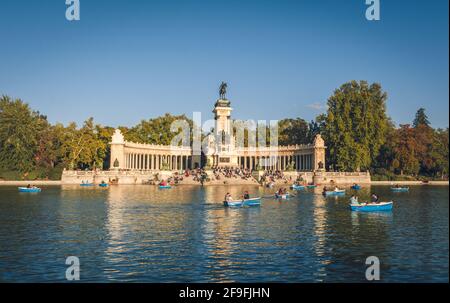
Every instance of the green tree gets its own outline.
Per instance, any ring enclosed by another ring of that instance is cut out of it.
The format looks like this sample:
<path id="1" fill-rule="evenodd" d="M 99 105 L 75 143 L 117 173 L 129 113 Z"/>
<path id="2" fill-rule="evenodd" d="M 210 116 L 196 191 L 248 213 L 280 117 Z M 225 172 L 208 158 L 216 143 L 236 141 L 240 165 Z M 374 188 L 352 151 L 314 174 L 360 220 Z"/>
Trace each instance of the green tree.
<path id="1" fill-rule="evenodd" d="M 309 143 L 313 142 L 313 141 L 317 134 L 321 134 L 324 132 L 326 124 L 326 120 L 327 118 L 325 114 L 321 114 L 314 119 L 316 120 L 312 120 L 309 124 L 308 127 L 307 142 Z"/>
<path id="2" fill-rule="evenodd" d="M 328 100 L 328 108 L 324 130 L 324 135 L 328 148 L 327 152 L 328 156 L 328 161 L 335 170 L 342 171 L 353 171 L 369 169 L 378 156 L 380 148 L 385 142 L 388 125 L 388 119 L 386 113 L 386 104 L 387 95 L 382 89 L 380 85 L 376 83 L 370 85 L 365 81 L 352 81 L 343 85 L 338 89 L 334 93 Z"/>
<path id="3" fill-rule="evenodd" d="M 430 152 L 430 156 L 432 159 L 432 164 L 430 168 L 430 174 L 434 176 L 443 178 L 448 177 L 449 171 L 449 130 L 448 128 L 444 130 L 442 129 L 438 129 L 434 132 L 433 141 Z"/>
<path id="4" fill-rule="evenodd" d="M 124 131 L 124 136 L 126 140 L 141 143 L 170 145 L 172 140 L 179 132 L 171 132 L 171 126 L 174 121 L 178 120 L 182 120 L 187 121 L 192 131 L 193 121 L 184 115 L 174 116 L 167 113 L 165 115 L 155 118 L 147 120 L 142 120 L 139 124 L 134 127 L 130 129 L 122 128 Z M 192 132 L 191 130 L 191 140 L 192 142 Z"/>
<path id="5" fill-rule="evenodd" d="M 430 126 L 430 123 L 426 114 L 424 108 L 419 108 L 419 109 L 416 113 L 415 118 L 413 122 L 413 127 L 416 128 L 421 125 Z"/>
<path id="6" fill-rule="evenodd" d="M 309 130 L 308 123 L 304 120 L 300 118 L 294 119 L 283 119 L 278 122 L 278 145 L 286 145 L 305 144 L 309 143 L 308 140 L 308 132 Z"/>
<path id="7" fill-rule="evenodd" d="M 416 175 L 419 171 L 420 167 L 420 163 L 416 155 L 416 151 L 418 146 L 415 135 L 414 129 L 408 124 L 406 125 L 400 125 L 400 128 L 397 130 L 394 148 L 394 159 L 398 161 L 398 168 L 401 175 L 405 174 Z"/>
<path id="8" fill-rule="evenodd" d="M 87 119 L 79 130 L 74 122 L 71 123 L 65 128 L 62 140 L 63 142 L 61 149 L 66 164 L 69 169 L 86 169 L 103 168 L 103 164 L 108 148 L 109 139 L 106 139 L 107 135 L 112 133 L 111 129 L 106 129 L 104 133 L 102 128 L 94 124 L 93 118 Z"/>
<path id="9" fill-rule="evenodd" d="M 21 172 L 29 172 L 33 167 L 35 163 L 35 156 L 39 147 L 39 135 L 47 125 L 46 117 L 39 114 L 39 112 L 32 111 L 26 103 L 19 99 L 12 100 L 9 96 L 2 96 L 0 99 L 0 167 L 7 170 L 15 170 Z"/>

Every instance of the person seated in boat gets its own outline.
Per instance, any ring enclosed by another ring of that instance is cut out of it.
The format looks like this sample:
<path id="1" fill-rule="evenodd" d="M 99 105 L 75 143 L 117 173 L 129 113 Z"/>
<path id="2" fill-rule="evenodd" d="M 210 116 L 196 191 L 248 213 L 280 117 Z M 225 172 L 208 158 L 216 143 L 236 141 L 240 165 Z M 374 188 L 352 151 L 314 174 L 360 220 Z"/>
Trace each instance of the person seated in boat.
<path id="1" fill-rule="evenodd" d="M 337 186 L 335 186 L 334 191 L 336 192 L 340 190 Z"/>
<path id="2" fill-rule="evenodd" d="M 354 195 L 350 198 L 351 205 L 352 204 L 359 204 L 358 197 Z"/>
<path id="3" fill-rule="evenodd" d="M 162 180 L 160 184 L 162 186 L 167 186 L 167 182 L 164 180 Z"/>
<path id="4" fill-rule="evenodd" d="M 249 195 L 248 191 L 245 191 L 243 196 L 244 200 L 246 200 L 250 199 L 250 195 Z"/>
<path id="5" fill-rule="evenodd" d="M 328 190 L 326 186 L 323 187 L 323 192 L 321 193 L 325 194 Z"/>
<path id="6" fill-rule="evenodd" d="M 27 188 L 32 188 L 31 184 L 29 184 L 28 183 Z"/>
<path id="7" fill-rule="evenodd" d="M 374 192 L 371 196 L 371 201 L 373 204 L 377 204 L 379 203 L 379 199 L 378 194 L 377 196 Z"/>
<path id="8" fill-rule="evenodd" d="M 225 202 L 226 200 L 227 202 L 232 201 L 232 197 L 230 193 L 228 192 L 227 192 L 224 198 Z"/>

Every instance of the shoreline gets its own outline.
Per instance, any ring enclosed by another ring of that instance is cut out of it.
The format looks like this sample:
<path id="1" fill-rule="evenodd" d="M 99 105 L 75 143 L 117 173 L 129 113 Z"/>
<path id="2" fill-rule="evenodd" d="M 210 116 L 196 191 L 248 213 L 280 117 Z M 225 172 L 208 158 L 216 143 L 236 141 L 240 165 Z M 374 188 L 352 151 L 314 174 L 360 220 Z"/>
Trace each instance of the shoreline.
<path id="1" fill-rule="evenodd" d="M 371 185 L 418 185 L 430 185 L 445 186 L 449 186 L 449 181 L 429 181 L 428 183 L 424 183 L 421 181 L 371 181 Z"/>
<path id="2" fill-rule="evenodd" d="M 64 183 L 60 180 L 43 180 L 23 181 L 19 181 L 0 181 L 0 186 L 27 186 L 28 184 L 33 185 L 49 186 L 72 185 L 80 185 L 77 183 Z M 406 185 L 443 186 L 449 186 L 449 181 L 429 181 L 428 183 L 424 183 L 421 181 L 371 181 L 371 183 L 362 185 L 395 185 L 397 184 L 402 185 Z M 202 186 L 235 186 L 247 185 L 261 186 L 258 184 L 253 184 L 249 182 L 231 182 L 227 184 L 219 183 L 206 183 Z M 201 183 L 182 183 L 177 185 L 201 186 Z M 337 185 L 347 186 L 351 186 L 351 183 L 343 183 Z M 146 185 L 144 184 L 128 184 L 131 185 Z"/>

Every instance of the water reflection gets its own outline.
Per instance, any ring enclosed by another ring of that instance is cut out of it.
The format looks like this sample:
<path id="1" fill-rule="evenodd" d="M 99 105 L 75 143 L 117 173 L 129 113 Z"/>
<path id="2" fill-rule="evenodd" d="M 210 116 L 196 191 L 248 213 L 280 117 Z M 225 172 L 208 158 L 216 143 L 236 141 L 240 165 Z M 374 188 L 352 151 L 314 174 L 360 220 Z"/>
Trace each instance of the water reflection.
<path id="1" fill-rule="evenodd" d="M 0 188 L 0 222 L 5 228 L 0 230 L 0 281 L 64 281 L 65 257 L 69 255 L 79 256 L 83 265 L 82 281 L 173 282 L 295 282 L 329 281 L 364 282 L 365 258 L 375 254 L 382 262 L 383 281 L 448 281 L 448 188 L 427 187 L 411 188 L 411 194 L 395 195 L 386 187 L 365 188 L 357 194 L 364 199 L 369 197 L 371 191 L 376 191 L 383 199 L 394 199 L 393 213 L 354 213 L 349 210 L 348 197 L 326 198 L 321 195 L 321 188 L 301 191 L 287 201 L 271 198 L 274 191 L 252 186 L 209 186 L 204 188 L 181 186 L 168 190 L 160 190 L 153 186 L 111 186 L 106 189 L 95 187 L 64 186 L 45 188 L 41 195 L 20 195 L 15 188 Z M 230 209 L 223 207 L 222 200 L 227 191 L 238 197 L 246 189 L 254 196 L 265 196 L 260 207 Z"/>

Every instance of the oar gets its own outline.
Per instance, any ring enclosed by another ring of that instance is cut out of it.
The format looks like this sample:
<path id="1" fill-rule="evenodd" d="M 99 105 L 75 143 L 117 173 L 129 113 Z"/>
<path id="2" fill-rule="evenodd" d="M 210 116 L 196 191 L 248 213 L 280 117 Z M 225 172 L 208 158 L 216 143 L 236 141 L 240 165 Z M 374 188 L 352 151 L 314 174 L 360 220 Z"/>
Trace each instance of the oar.
<path id="1" fill-rule="evenodd" d="M 277 197 L 277 193 L 274 193 L 274 194 L 266 196 L 261 197 L 265 199 L 266 198 L 277 198 L 276 195 Z"/>
<path id="2" fill-rule="evenodd" d="M 244 207 L 245 201 L 244 196 L 241 196 L 242 200 L 241 208 Z"/>

